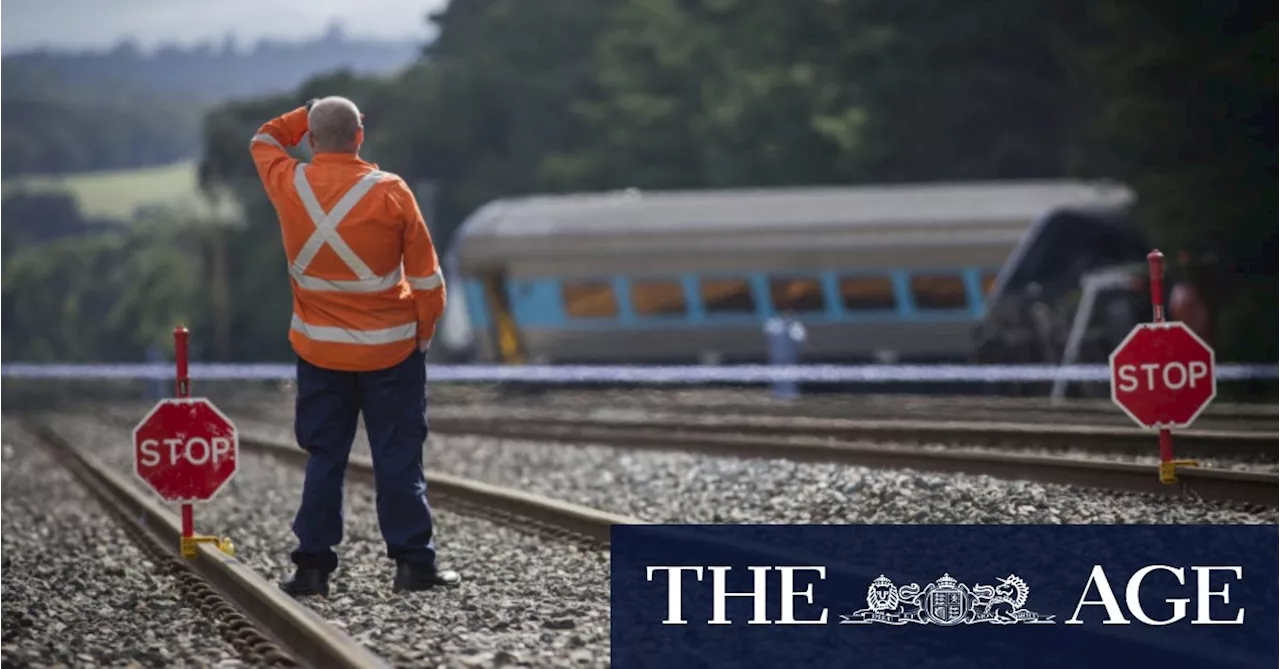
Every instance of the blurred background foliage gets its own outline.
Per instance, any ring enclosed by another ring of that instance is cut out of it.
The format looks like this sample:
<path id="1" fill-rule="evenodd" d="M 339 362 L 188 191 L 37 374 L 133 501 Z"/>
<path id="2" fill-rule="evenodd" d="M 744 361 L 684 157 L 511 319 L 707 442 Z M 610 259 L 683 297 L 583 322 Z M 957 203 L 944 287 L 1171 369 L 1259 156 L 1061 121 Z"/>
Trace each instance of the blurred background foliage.
<path id="1" fill-rule="evenodd" d="M 364 157 L 404 176 L 419 192 L 438 246 L 446 248 L 458 223 L 493 198 L 534 192 L 1065 177 L 1111 177 L 1131 184 L 1140 196 L 1136 215 L 1167 255 L 1197 258 L 1192 272 L 1213 310 L 1219 361 L 1277 360 L 1276 201 L 1276 5 L 1259 2 L 1076 0 L 990 0 L 980 3 L 878 0 L 617 0 L 455 0 L 430 18 L 440 33 L 405 66 L 377 76 L 350 69 L 325 72 L 284 93 L 227 86 L 199 100 L 171 82 L 135 95 L 97 94 L 79 84 L 46 90 L 32 84 L 22 104 L 10 106 L 11 86 L 5 86 L 4 157 L 6 175 L 139 166 L 198 156 L 195 178 L 208 208 L 139 211 L 128 221 L 101 222 L 67 196 L 7 188 L 4 203 L 4 360 L 140 360 L 149 345 L 164 345 L 175 322 L 218 335 L 199 353 L 205 360 L 291 360 L 286 334 L 291 301 L 275 217 L 256 178 L 246 147 L 258 125 L 312 97 L 340 93 L 362 105 L 368 129 Z M 177 81 L 234 81 L 236 77 L 205 68 Z M 103 124 L 84 129 L 84 104 L 109 109 Z M 340 40 L 295 59 L 321 62 Z"/>

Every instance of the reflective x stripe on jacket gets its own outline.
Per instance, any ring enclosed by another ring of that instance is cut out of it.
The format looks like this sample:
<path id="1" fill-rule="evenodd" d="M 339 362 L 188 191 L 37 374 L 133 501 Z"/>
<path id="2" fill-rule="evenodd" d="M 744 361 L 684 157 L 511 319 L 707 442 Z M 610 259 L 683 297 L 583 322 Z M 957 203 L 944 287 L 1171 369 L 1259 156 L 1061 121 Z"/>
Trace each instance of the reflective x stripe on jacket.
<path id="1" fill-rule="evenodd" d="M 385 174 L 377 170 L 372 170 L 362 177 L 345 193 L 332 210 L 325 212 L 319 203 L 306 177 L 306 164 L 299 163 L 295 170 L 294 187 L 315 228 L 290 265 L 290 274 L 304 289 L 352 292 L 376 292 L 396 286 L 403 277 L 400 264 L 392 273 L 376 277 L 368 266 L 351 249 L 337 232 L 337 227 L 343 219 L 371 190 Z M 348 268 L 358 276 L 356 280 L 329 280 L 305 275 L 307 268 L 325 243 L 335 251 Z"/>
<path id="2" fill-rule="evenodd" d="M 294 298 L 289 337 L 297 355 L 318 366 L 338 370 L 360 371 L 387 368 L 405 359 L 420 340 L 430 339 L 445 305 L 445 286 L 432 242 L 415 200 L 402 179 L 350 154 L 317 154 L 310 165 L 289 157 L 283 147 L 296 145 L 306 133 L 306 109 L 296 109 L 265 124 L 249 143 L 258 171 L 279 218 Z"/>

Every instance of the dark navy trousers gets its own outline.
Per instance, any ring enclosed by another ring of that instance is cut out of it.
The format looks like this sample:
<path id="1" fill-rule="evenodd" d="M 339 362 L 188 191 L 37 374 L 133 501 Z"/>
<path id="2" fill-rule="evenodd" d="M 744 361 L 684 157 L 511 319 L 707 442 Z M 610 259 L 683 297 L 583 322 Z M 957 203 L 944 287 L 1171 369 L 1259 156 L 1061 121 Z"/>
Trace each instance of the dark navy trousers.
<path id="1" fill-rule="evenodd" d="M 360 414 L 364 416 L 375 473 L 377 515 L 389 557 L 399 561 L 416 563 L 435 568 L 436 560 L 432 514 L 427 500 L 422 455 L 427 436 L 425 354 L 415 350 L 407 359 L 390 368 L 369 372 L 349 372 L 324 369 L 298 358 L 295 432 L 298 443 L 308 454 L 302 500 L 292 528 L 300 543 L 292 558 L 295 565 L 332 572 L 339 562 L 333 548 L 342 541 L 344 528 L 343 503 L 345 473 Z"/>

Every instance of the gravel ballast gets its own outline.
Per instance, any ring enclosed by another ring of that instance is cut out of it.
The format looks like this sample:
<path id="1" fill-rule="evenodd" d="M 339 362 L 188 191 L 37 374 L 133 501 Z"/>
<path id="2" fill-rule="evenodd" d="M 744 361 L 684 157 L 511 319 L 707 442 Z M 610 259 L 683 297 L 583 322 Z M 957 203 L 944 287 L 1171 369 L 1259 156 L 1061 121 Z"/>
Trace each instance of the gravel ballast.
<path id="1" fill-rule="evenodd" d="M 483 520 L 436 509 L 437 535 L 442 567 L 459 569 L 465 579 L 458 588 L 403 594 L 391 592 L 394 565 L 387 557 L 377 525 L 373 487 L 353 482 L 346 486 L 346 530 L 329 599 L 309 598 L 303 601 L 377 653 L 402 666 L 460 667 L 504 665 L 543 666 L 607 666 L 609 661 L 608 553 L 584 548 L 566 542 L 537 537 Z M 198 507 L 196 531 L 229 535 L 236 542 L 238 557 L 270 581 L 280 581 L 292 572 L 288 557 L 296 542 L 290 528 L 303 480 L 302 468 L 272 458 L 243 452 L 236 477 L 211 504 Z M 80 446 L 91 449 L 112 466 L 126 472 L 132 465 L 128 429 L 83 417 L 68 416 L 55 423 L 60 434 Z"/>
<path id="2" fill-rule="evenodd" d="M 175 578 L 163 572 L 134 544 L 100 504 L 47 452 L 31 440 L 23 438 L 8 419 L 3 423 L 3 595 L 3 665 L 93 667 L 107 666 L 164 667 L 201 666 L 242 667 L 235 649 L 221 638 L 212 622 L 180 596 Z"/>

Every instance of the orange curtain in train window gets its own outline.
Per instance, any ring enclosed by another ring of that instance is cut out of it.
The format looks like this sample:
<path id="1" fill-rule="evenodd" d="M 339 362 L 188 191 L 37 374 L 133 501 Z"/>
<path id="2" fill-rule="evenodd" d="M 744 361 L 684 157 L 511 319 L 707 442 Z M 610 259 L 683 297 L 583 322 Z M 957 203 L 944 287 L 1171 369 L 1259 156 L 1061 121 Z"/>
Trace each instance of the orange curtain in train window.
<path id="1" fill-rule="evenodd" d="M 700 288 L 701 298 L 706 312 L 711 314 L 720 313 L 754 313 L 756 309 L 755 301 L 748 281 L 744 279 L 709 279 L 701 281 Z"/>
<path id="2" fill-rule="evenodd" d="M 957 275 L 916 275 L 911 277 L 911 289 L 916 308 L 924 310 L 938 310 L 961 309 L 965 308 L 968 302 L 966 289 L 962 278 Z"/>
<path id="3" fill-rule="evenodd" d="M 641 280 L 632 282 L 630 291 L 631 305 L 634 313 L 642 317 L 684 315 L 686 307 L 683 285 L 677 281 L 654 280 Z"/>
<path id="4" fill-rule="evenodd" d="M 565 283 L 562 289 L 562 295 L 566 313 L 570 318 L 609 318 L 616 317 L 618 312 L 616 299 L 610 284 L 601 282 L 582 282 L 580 283 Z"/>
<path id="5" fill-rule="evenodd" d="M 895 290 L 892 280 L 886 276 L 846 276 L 839 279 L 839 288 L 843 304 L 846 310 L 853 311 L 880 311 L 893 310 L 897 308 L 897 299 Z"/>
<path id="6" fill-rule="evenodd" d="M 823 311 L 825 307 L 822 287 L 820 281 L 815 278 L 775 278 L 770 281 L 771 296 L 776 312 L 808 312 Z"/>

